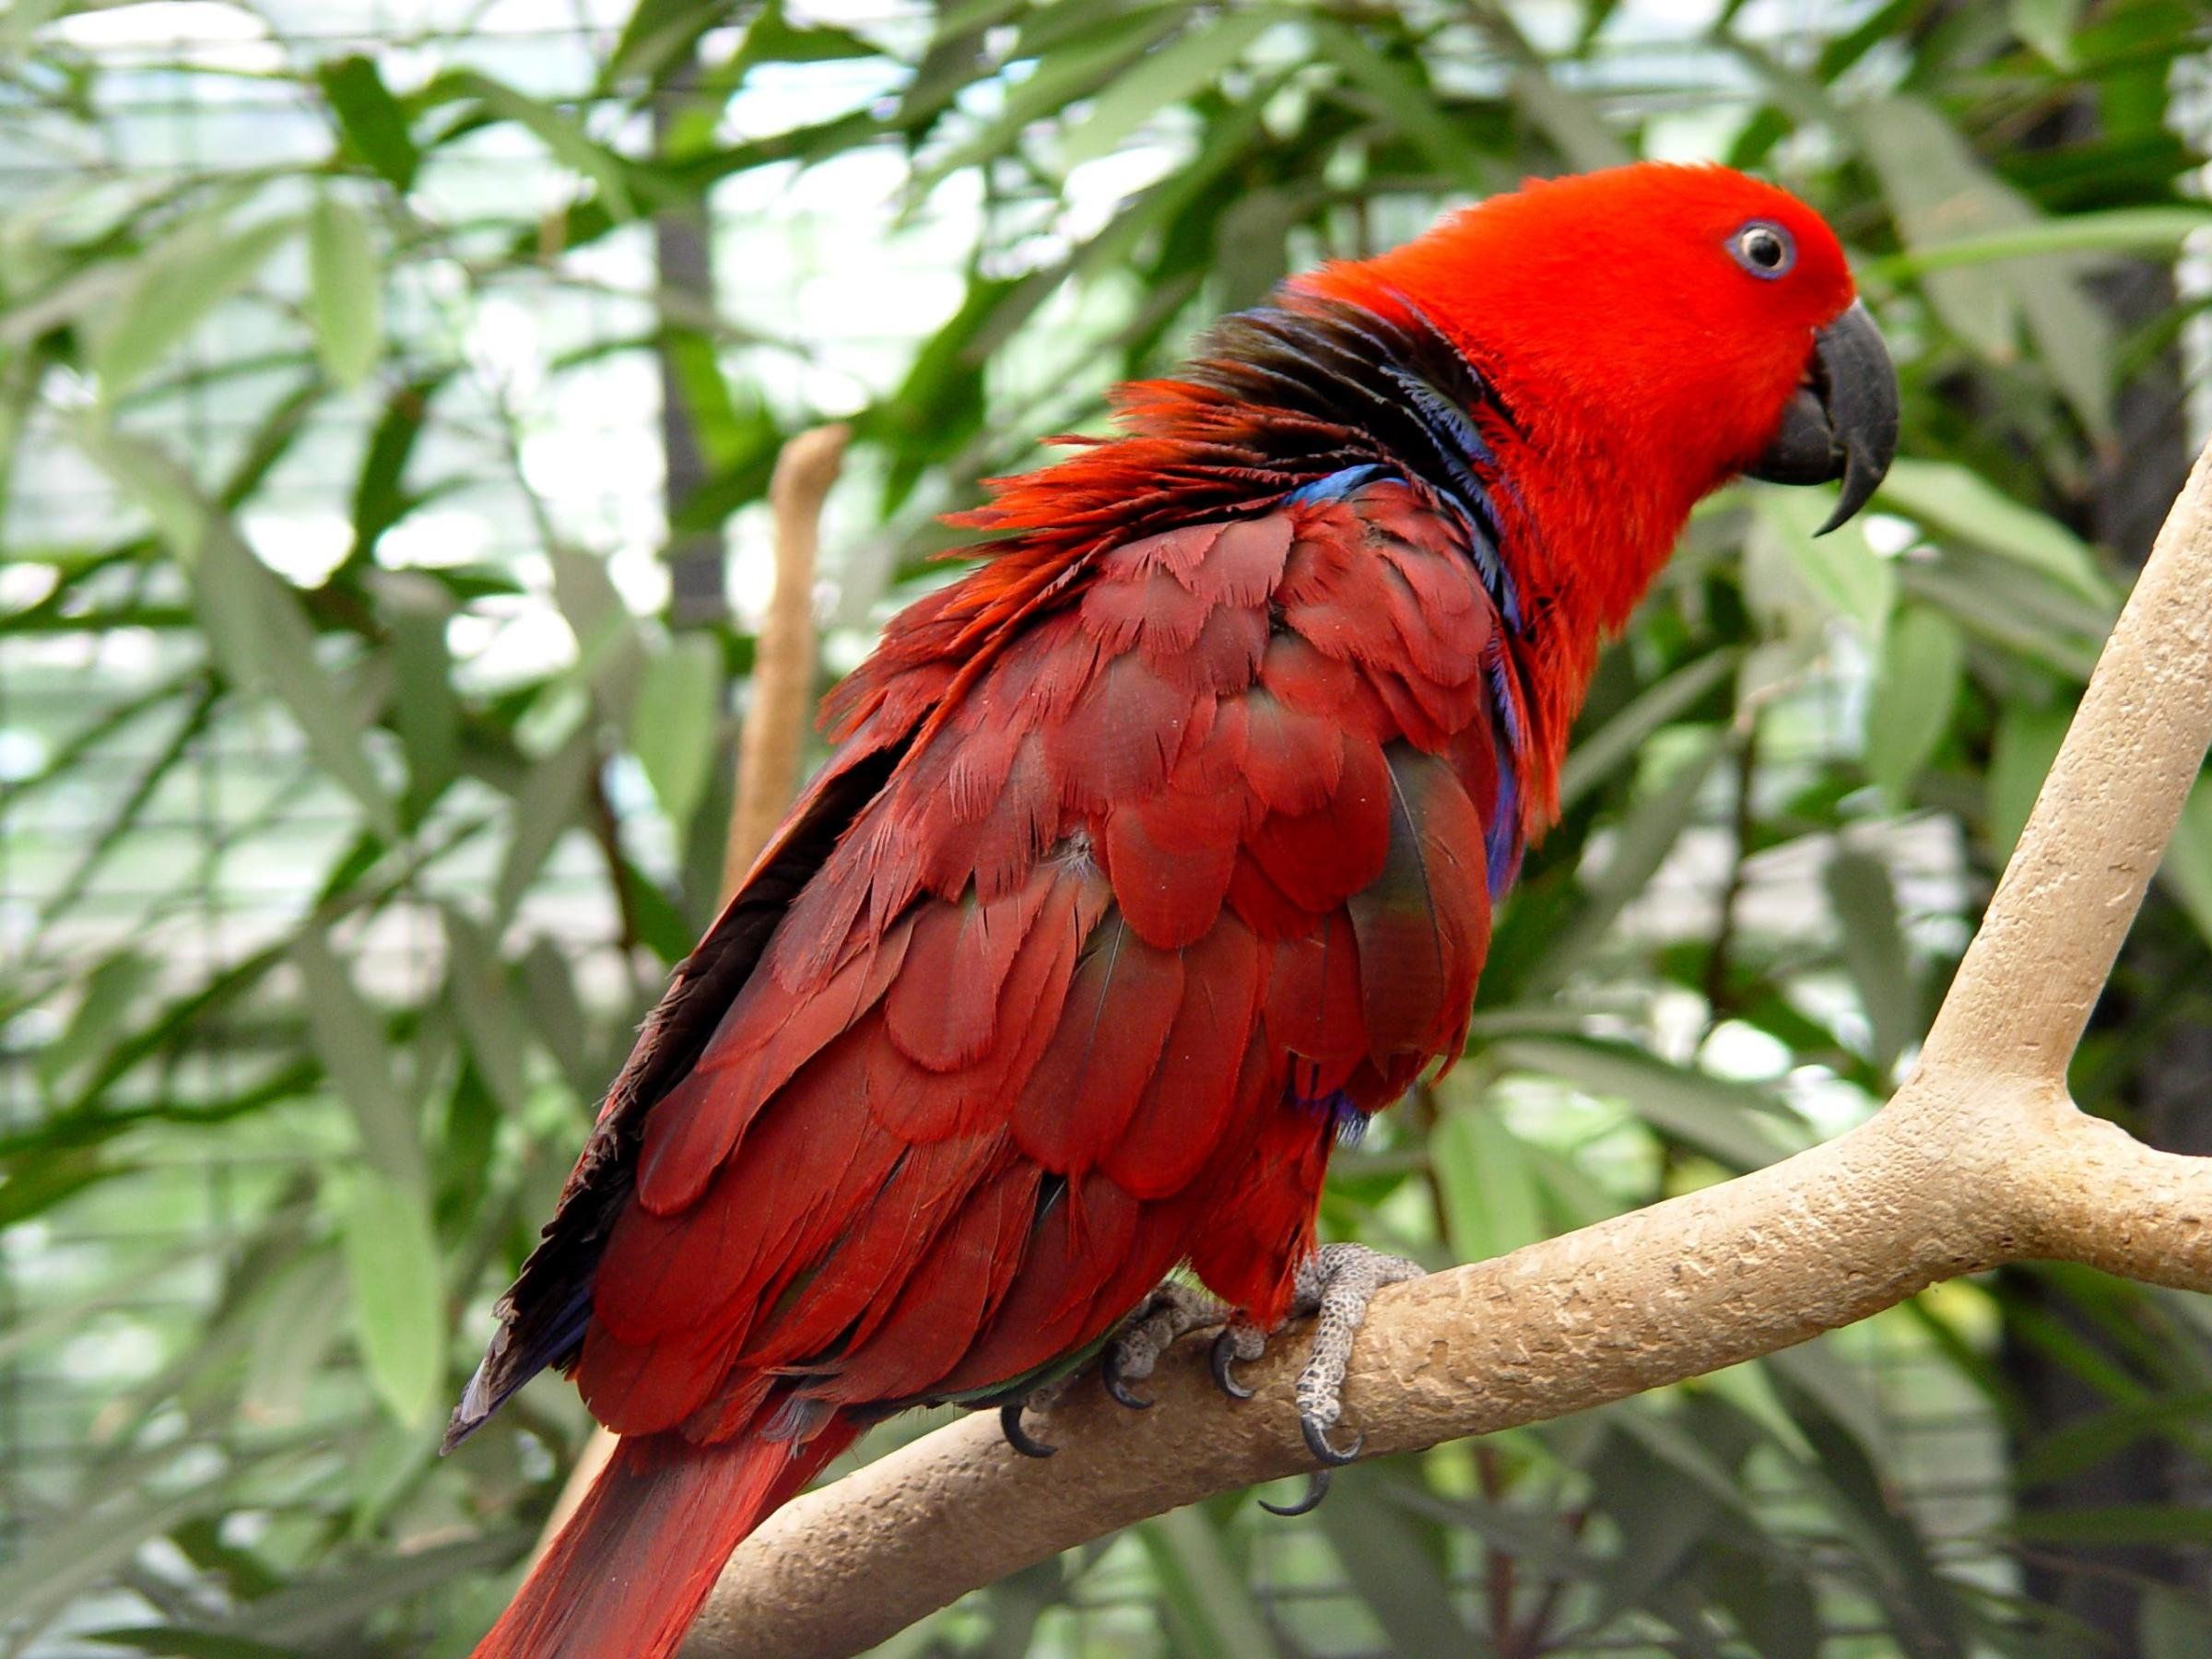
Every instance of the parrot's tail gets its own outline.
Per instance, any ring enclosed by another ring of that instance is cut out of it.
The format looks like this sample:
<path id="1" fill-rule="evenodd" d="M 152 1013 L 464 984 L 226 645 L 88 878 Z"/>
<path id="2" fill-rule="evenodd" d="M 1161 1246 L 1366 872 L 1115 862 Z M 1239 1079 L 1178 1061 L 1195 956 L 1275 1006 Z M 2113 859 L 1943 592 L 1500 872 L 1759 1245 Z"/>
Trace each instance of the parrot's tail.
<path id="1" fill-rule="evenodd" d="M 735 1547 L 858 1434 L 858 1426 L 834 1418 L 804 1445 L 747 1433 L 713 1444 L 697 1445 L 674 1433 L 621 1438 L 608 1465 L 490 1632 L 474 1651 L 473 1659 L 660 1659 L 674 1653 Z"/>

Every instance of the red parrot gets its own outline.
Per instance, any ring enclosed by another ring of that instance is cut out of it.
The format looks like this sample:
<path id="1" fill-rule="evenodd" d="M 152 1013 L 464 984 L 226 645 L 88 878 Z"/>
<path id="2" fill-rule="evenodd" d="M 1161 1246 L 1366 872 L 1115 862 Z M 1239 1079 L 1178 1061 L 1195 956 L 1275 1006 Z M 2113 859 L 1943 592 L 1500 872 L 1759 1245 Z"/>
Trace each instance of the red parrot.
<path id="1" fill-rule="evenodd" d="M 1401 249 L 1291 278 L 1266 305 L 1218 323 L 1178 376 L 1120 388 L 1117 432 L 1017 478 L 958 522 L 994 535 L 972 572 L 910 606 L 825 706 L 834 754 L 647 1021 L 448 1431 L 450 1448 L 541 1369 L 571 1371 L 595 1418 L 621 1437 L 609 1467 L 477 1654 L 597 1659 L 672 1653 L 735 1545 L 876 1419 L 924 1401 L 1001 1406 L 1016 1450 L 1043 1453 L 1020 1429 L 1020 1400 L 1100 1352 L 1116 1394 L 1182 1328 L 1229 1319 L 1215 1353 L 1221 1380 L 1294 1310 L 1324 1314 L 1299 1406 L 1323 1465 L 1351 1330 L 1375 1285 L 1409 1271 L 1365 1251 L 1314 1252 L 1315 1210 L 1332 1147 L 1462 1044 L 1496 901 L 1555 805 L 1560 758 L 1602 638 L 1627 619 L 1700 497 L 1736 475 L 1843 483 L 1836 524 L 1867 500 L 1895 448 L 1896 380 L 1830 229 L 1790 194 L 1722 168 L 1645 164 L 1530 185 L 1455 214 Z M 1221 1300 L 1153 1292 L 1182 1267 Z"/>

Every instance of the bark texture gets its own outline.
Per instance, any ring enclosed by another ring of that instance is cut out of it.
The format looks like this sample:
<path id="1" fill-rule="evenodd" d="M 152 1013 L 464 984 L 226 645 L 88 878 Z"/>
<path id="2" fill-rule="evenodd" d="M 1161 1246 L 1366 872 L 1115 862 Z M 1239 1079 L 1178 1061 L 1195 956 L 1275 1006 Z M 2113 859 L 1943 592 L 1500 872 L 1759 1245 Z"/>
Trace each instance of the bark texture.
<path id="1" fill-rule="evenodd" d="M 1861 1128 L 1768 1169 L 1493 1259 L 1384 1291 L 1369 1314 L 1346 1385 L 1346 1412 L 1372 1453 L 1396 1453 L 1570 1413 L 1769 1353 L 1877 1312 L 1938 1280 L 2029 1257 L 2068 1260 L 2164 1286 L 2212 1290 L 2212 1162 L 2153 1150 L 2070 1103 L 2065 1069 L 2212 738 L 2212 449 L 2198 460 L 2104 653 L 2019 844 L 1931 1030 L 1917 1069 L 1890 1103 Z M 1085 1387 L 1028 1426 L 1063 1449 L 1048 1463 L 1013 1455 L 987 1415 L 951 1425 L 788 1505 L 737 1551 L 684 1651 L 694 1659 L 855 1653 L 971 1589 L 1118 1527 L 1218 1492 L 1306 1469 L 1290 1393 L 1303 1346 L 1290 1339 L 1245 1373 L 1256 1397 L 1230 1406 L 1205 1375 L 1203 1343 L 1184 1343 L 1163 1359 L 1152 1385 L 1158 1409 L 1131 1414 Z"/>

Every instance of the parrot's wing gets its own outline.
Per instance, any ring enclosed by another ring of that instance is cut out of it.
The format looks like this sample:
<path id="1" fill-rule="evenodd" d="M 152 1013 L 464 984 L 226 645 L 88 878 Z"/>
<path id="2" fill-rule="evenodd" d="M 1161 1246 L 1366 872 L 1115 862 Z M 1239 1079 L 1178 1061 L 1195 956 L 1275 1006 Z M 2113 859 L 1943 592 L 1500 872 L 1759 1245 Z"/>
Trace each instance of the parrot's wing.
<path id="1" fill-rule="evenodd" d="M 1317 493 L 1265 517 L 1171 530 L 1097 556 L 1082 582 L 947 681 L 886 782 L 856 810 L 682 1072 L 645 1114 L 626 1166 L 630 1192 L 596 1253 L 579 1380 L 599 1418 L 625 1433 L 673 1427 L 710 1439 L 752 1422 L 772 1389 L 820 1410 L 994 1389 L 1091 1342 L 1180 1260 L 1262 1315 L 1281 1311 L 1334 1134 L 1458 1043 L 1488 936 L 1489 895 L 1519 844 L 1510 756 L 1520 708 L 1496 616 L 1461 529 L 1406 484 L 1365 481 L 1344 498 Z"/>

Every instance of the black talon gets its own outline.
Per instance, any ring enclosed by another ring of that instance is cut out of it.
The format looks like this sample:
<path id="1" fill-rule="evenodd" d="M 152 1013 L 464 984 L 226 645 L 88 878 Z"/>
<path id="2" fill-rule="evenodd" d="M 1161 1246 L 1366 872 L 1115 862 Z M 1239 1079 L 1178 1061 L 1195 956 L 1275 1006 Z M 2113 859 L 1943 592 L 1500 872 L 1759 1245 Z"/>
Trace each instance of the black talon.
<path id="1" fill-rule="evenodd" d="M 1023 1428 L 1021 1418 L 1024 1402 L 1017 1400 L 1006 1404 L 999 1408 L 1002 1430 L 1008 1444 L 1016 1453 L 1026 1457 L 1041 1459 L 1054 1455 L 1059 1448 L 1033 1438 Z"/>
<path id="2" fill-rule="evenodd" d="M 1237 1358 L 1233 1333 L 1225 1329 L 1216 1339 L 1211 1348 L 1210 1366 L 1213 1377 L 1219 1389 L 1231 1399 L 1245 1400 L 1253 1398 L 1254 1391 L 1238 1380 L 1233 1370 Z"/>
<path id="3" fill-rule="evenodd" d="M 1329 1442 L 1325 1427 L 1313 1417 L 1301 1414 L 1300 1422 L 1304 1440 L 1316 1460 L 1324 1465 L 1341 1465 L 1351 1463 L 1359 1456 L 1363 1441 L 1363 1435 L 1356 1430 L 1349 1449 L 1339 1451 Z"/>
<path id="4" fill-rule="evenodd" d="M 1133 1410 L 1148 1410 L 1155 1402 L 1137 1395 L 1131 1392 L 1122 1378 L 1119 1356 L 1115 1349 L 1110 1347 L 1101 1359 L 1100 1378 L 1103 1388 L 1117 1404 Z"/>
<path id="5" fill-rule="evenodd" d="M 1283 1518 L 1295 1518 L 1311 1512 L 1317 1508 L 1328 1491 L 1332 1477 L 1332 1470 L 1325 1468 L 1311 1472 L 1307 1490 L 1300 1500 L 1289 1505 L 1279 1506 L 1260 1499 L 1260 1507 L 1271 1513 Z"/>

